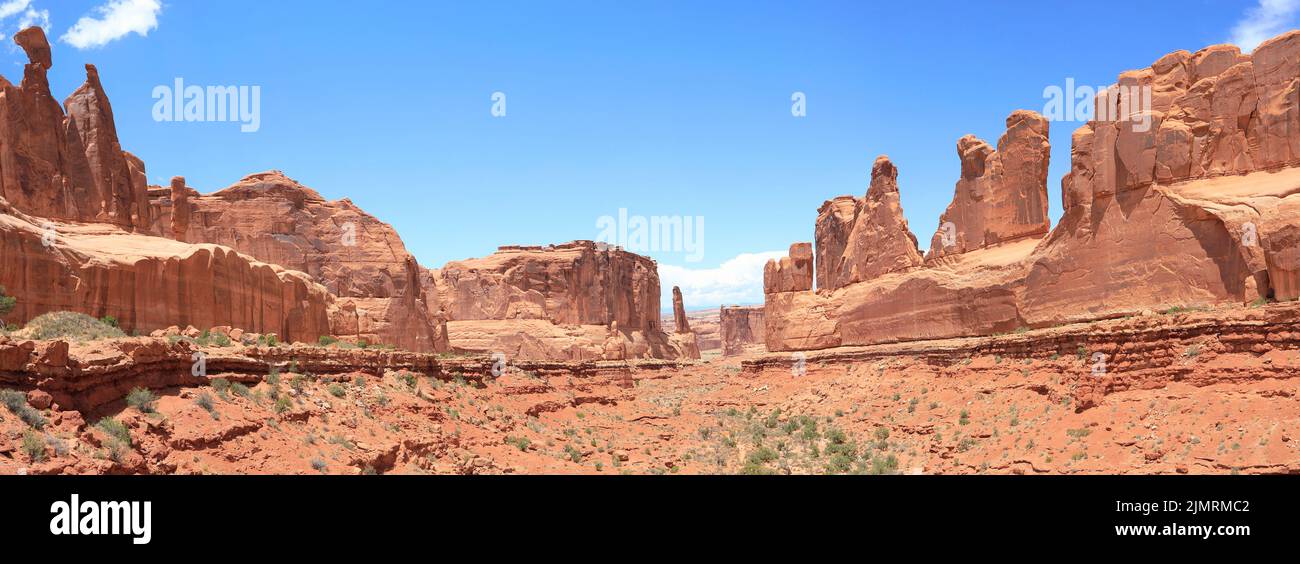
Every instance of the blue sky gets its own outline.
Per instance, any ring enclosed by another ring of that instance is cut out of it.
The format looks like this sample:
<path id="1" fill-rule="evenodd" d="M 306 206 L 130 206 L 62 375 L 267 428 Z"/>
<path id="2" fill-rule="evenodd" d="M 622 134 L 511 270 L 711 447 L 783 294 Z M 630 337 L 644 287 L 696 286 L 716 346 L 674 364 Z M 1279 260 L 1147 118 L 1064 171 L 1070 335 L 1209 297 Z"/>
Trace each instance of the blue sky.
<path id="1" fill-rule="evenodd" d="M 11 35 L 22 20 L 44 23 L 55 42 L 51 86 L 60 100 L 83 82 L 82 62 L 96 63 L 113 104 L 122 145 L 146 161 L 152 184 L 179 174 L 204 193 L 220 189 L 253 172 L 277 168 L 332 199 L 346 197 L 395 227 L 423 265 L 489 254 L 499 245 L 551 243 L 598 237 L 597 220 L 626 208 L 631 215 L 704 217 L 704 253 L 696 263 L 680 252 L 654 252 L 667 288 L 682 283 L 690 308 L 761 301 L 762 259 L 796 241 L 811 241 L 817 206 L 834 195 L 864 193 L 875 156 L 888 153 L 899 168 L 903 207 L 914 233 L 926 245 L 952 195 L 959 168 L 954 143 L 968 132 L 995 143 L 1011 110 L 1044 110 L 1043 89 L 1073 77 L 1080 85 L 1108 86 L 1122 70 L 1147 66 L 1164 53 L 1232 41 L 1252 42 L 1294 26 L 1298 0 L 1099 1 L 1086 4 L 1036 1 L 987 2 L 515 2 L 183 0 L 0 0 L 1 31 Z M 153 89 L 179 77 L 193 85 L 253 85 L 261 87 L 260 130 L 247 134 L 231 123 L 168 123 L 153 120 Z M 1053 221 L 1060 215 L 1059 181 L 1069 167 L 1069 138 L 1078 123 L 1053 123 L 1050 192 Z M 17 82 L 25 57 L 9 47 L 3 73 Z M 792 93 L 806 94 L 806 117 L 791 116 Z M 506 116 L 492 116 L 493 92 L 507 94 Z"/>

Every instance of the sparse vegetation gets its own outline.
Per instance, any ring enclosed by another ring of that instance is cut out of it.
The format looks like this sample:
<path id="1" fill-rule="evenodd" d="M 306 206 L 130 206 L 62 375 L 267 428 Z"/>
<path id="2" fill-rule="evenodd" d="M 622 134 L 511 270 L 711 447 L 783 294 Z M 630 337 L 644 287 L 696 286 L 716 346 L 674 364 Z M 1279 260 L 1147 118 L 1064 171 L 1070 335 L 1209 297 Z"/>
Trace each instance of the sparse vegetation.
<path id="1" fill-rule="evenodd" d="M 47 423 L 46 418 L 37 410 L 27 403 L 26 394 L 16 390 L 7 389 L 5 390 L 0 390 L 0 399 L 5 405 L 8 410 L 17 416 L 25 423 L 31 427 L 38 430 L 42 429 Z"/>
<path id="2" fill-rule="evenodd" d="M 21 447 L 24 453 L 34 462 L 38 462 L 43 461 L 46 457 L 46 446 L 41 434 L 28 428 L 23 434 Z"/>
<path id="3" fill-rule="evenodd" d="M 126 337 L 125 333 L 115 326 L 81 313 L 69 312 L 50 312 L 30 320 L 22 331 L 27 338 L 39 340 L 52 340 L 59 339 L 79 341 L 87 341 Z"/>
<path id="4" fill-rule="evenodd" d="M 148 389 L 140 387 L 134 387 L 128 394 L 125 400 L 128 406 L 133 407 L 144 413 L 153 413 L 155 409 L 155 403 L 158 399 L 156 395 Z"/>

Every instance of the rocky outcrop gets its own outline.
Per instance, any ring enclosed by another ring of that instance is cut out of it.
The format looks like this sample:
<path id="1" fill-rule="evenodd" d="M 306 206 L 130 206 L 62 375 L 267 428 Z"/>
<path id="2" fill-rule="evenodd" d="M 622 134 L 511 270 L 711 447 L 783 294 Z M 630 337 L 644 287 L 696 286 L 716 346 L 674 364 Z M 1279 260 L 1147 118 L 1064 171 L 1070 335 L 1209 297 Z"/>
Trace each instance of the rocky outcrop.
<path id="1" fill-rule="evenodd" d="M 30 57 L 20 87 L 0 78 L 0 195 L 14 208 L 34 216 L 60 220 L 106 223 L 129 229 L 139 229 L 149 224 L 145 177 L 142 162 L 122 150 L 114 124 L 113 113 L 94 66 L 86 65 L 86 82 L 65 101 L 67 114 L 50 92 L 47 73 L 52 66 L 50 47 L 42 29 L 35 27 L 20 31 L 14 38 Z"/>
<path id="2" fill-rule="evenodd" d="M 600 355 L 624 355 L 628 358 L 676 358 L 692 356 L 685 341 L 675 341 L 661 328 L 659 317 L 660 285 L 655 261 L 611 246 L 589 241 L 578 241 L 564 244 L 543 246 L 504 246 L 488 257 L 451 262 L 438 270 L 426 271 L 423 277 L 428 307 L 440 309 L 449 321 L 450 344 L 457 349 L 487 352 L 516 351 L 530 358 L 585 359 L 608 347 L 625 352 Z M 525 320 L 541 321 L 544 325 L 526 324 Z M 616 347 L 611 339 L 621 342 Z"/>
<path id="3" fill-rule="evenodd" d="M 361 210 L 349 200 L 327 201 L 318 193 L 277 171 L 248 175 L 234 185 L 206 196 L 185 187 L 183 178 L 174 179 L 170 192 L 155 191 L 151 201 L 155 221 L 153 233 L 183 241 L 219 244 L 268 262 L 305 272 L 340 298 L 339 308 L 330 315 L 334 334 L 351 340 L 385 344 L 416 351 L 447 351 L 446 332 L 433 317 L 437 310 L 425 304 L 419 266 L 393 228 Z"/>
<path id="4" fill-rule="evenodd" d="M 940 225 L 931 242 L 927 259 L 966 252 L 1028 237 L 1047 235 L 1050 227 L 1048 214 L 1047 179 L 1050 150 L 1048 121 L 1036 112 L 1016 111 L 1006 119 L 1007 130 L 998 142 L 997 151 L 973 135 L 962 137 L 956 145 L 961 164 L 961 178 L 957 183 L 954 198 L 940 219 Z"/>
<path id="5" fill-rule="evenodd" d="M 682 294 L 679 287 L 674 286 L 672 290 L 673 298 L 673 307 L 675 330 L 678 333 L 690 333 L 691 329 L 686 314 L 684 307 Z"/>
<path id="6" fill-rule="evenodd" d="M 428 272 L 432 295 L 427 302 L 443 307 L 451 321 L 525 319 L 545 319 L 558 324 L 607 325 L 615 321 L 625 330 L 661 331 L 659 317 L 660 286 L 655 262 L 649 258 L 590 241 L 578 241 L 564 244 L 544 246 L 504 246 L 489 257 L 450 262 L 440 269 Z"/>
<path id="7" fill-rule="evenodd" d="M 1297 238 L 1300 226 L 1300 128 L 1294 87 L 1300 83 L 1300 31 L 1265 42 L 1249 57 L 1232 46 L 1214 46 L 1196 53 L 1178 52 L 1162 58 L 1149 68 L 1121 74 L 1118 86 L 1098 96 L 1097 120 L 1078 129 L 1073 136 L 1072 170 L 1061 182 L 1065 213 L 1057 227 L 1039 241 L 1047 226 L 1041 189 L 1046 163 L 1046 124 L 1033 112 L 1014 112 L 997 151 L 970 136 L 959 142 L 963 176 L 930 250 L 932 260 L 924 267 L 845 277 L 842 262 L 818 266 L 819 292 L 815 294 L 788 285 L 766 284 L 766 347 L 777 351 L 981 335 L 1140 314 L 1148 310 L 1299 299 Z M 817 227 L 820 260 L 850 255 L 854 235 L 846 235 L 848 201 L 838 198 L 822 206 Z M 951 223 L 952 245 L 943 245 L 943 223 Z M 905 250 L 898 254 L 906 265 L 914 256 Z M 884 226 L 897 225 L 887 214 L 880 220 Z M 855 232 L 862 212 L 855 212 Z"/>
<path id="8" fill-rule="evenodd" d="M 265 263 L 217 245 L 191 245 L 167 239 L 131 233 L 108 224 L 72 224 L 56 223 L 26 215 L 0 199 L 0 282 L 18 301 L 5 321 L 21 323 L 51 311 L 77 311 L 97 317 L 113 316 L 126 332 L 146 332 L 174 325 L 203 327 L 236 326 L 260 333 L 277 333 L 283 341 L 314 341 L 330 332 L 327 313 L 333 297 L 307 275 Z"/>
<path id="9" fill-rule="evenodd" d="M 765 294 L 808 291 L 812 289 L 814 274 L 812 244 L 808 243 L 796 243 L 791 245 L 787 257 L 782 257 L 778 260 L 772 259 L 765 264 L 764 273 L 764 288 Z"/>
<path id="10" fill-rule="evenodd" d="M 721 342 L 723 356 L 733 356 L 743 354 L 747 345 L 762 344 L 764 340 L 765 325 L 764 320 L 764 309 L 760 306 L 722 306 L 719 311 Z"/>
<path id="11" fill-rule="evenodd" d="M 872 169 L 870 186 L 864 198 L 852 200 L 842 197 L 825 202 L 820 210 L 815 231 L 818 251 L 817 286 L 818 290 L 831 290 L 893 272 L 908 270 L 922 264 L 922 257 L 902 211 L 897 180 L 898 170 L 888 157 L 882 155 L 876 159 Z"/>

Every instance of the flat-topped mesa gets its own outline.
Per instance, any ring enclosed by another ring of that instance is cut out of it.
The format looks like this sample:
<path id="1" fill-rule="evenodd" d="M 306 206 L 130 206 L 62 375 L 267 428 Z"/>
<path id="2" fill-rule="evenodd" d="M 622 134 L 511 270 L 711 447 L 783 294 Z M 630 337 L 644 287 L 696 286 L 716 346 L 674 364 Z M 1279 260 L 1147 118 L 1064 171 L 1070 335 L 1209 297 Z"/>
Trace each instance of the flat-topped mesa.
<path id="1" fill-rule="evenodd" d="M 440 269 L 425 271 L 422 276 L 428 306 L 445 312 L 452 348 L 475 351 L 503 352 L 507 357 L 564 360 L 692 357 L 683 347 L 694 344 L 694 338 L 674 341 L 660 326 L 660 284 L 655 260 L 594 241 L 576 241 L 568 243 L 542 246 L 503 246 L 487 257 L 450 262 Z M 613 345 L 612 338 L 620 343 L 606 351 L 605 344 Z"/>
<path id="2" fill-rule="evenodd" d="M 225 245 L 263 261 L 307 273 L 340 299 L 329 317 L 336 336 L 425 352 L 446 350 L 445 339 L 425 302 L 420 280 L 421 269 L 393 228 L 357 207 L 350 200 L 327 201 L 320 194 L 277 171 L 250 174 L 231 186 L 206 196 L 184 186 L 184 178 L 174 179 L 170 192 L 152 191 L 153 233 L 182 241 Z"/>
<path id="3" fill-rule="evenodd" d="M 876 159 L 872 169 L 870 186 L 865 197 L 859 200 L 844 196 L 825 202 L 820 209 L 815 231 L 817 252 L 817 289 L 834 290 L 853 283 L 872 279 L 890 273 L 919 267 L 923 262 L 915 236 L 911 233 L 902 211 L 897 180 L 898 170 L 888 157 L 882 155 Z"/>
<path id="4" fill-rule="evenodd" d="M 14 208 L 34 216 L 60 220 L 107 223 L 130 229 L 138 229 L 149 224 L 145 176 L 142 162 L 122 150 L 115 130 L 112 109 L 94 66 L 86 65 L 86 82 L 65 100 L 66 113 L 50 92 L 47 73 L 52 66 L 50 47 L 42 29 L 34 26 L 20 32 L 13 38 L 30 57 L 20 87 L 0 79 L 0 193 Z"/>
<path id="5" fill-rule="evenodd" d="M 961 176 L 956 185 L 954 198 L 940 219 L 940 225 L 932 239 L 927 260 L 988 247 L 1028 237 L 1041 237 L 1049 232 L 1047 181 L 1050 152 L 1048 120 L 1036 112 L 1019 110 L 1007 117 L 1005 133 L 999 138 L 997 151 L 973 135 L 964 136 L 956 143 L 961 166 Z"/>

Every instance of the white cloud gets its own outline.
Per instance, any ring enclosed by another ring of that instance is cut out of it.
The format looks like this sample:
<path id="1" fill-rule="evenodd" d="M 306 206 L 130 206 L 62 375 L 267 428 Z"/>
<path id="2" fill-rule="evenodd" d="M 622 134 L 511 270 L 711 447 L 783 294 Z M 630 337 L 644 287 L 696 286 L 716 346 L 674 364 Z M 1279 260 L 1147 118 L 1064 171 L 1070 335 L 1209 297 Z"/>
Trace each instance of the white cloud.
<path id="1" fill-rule="evenodd" d="M 1248 10 L 1243 18 L 1236 23 L 1231 32 L 1231 41 L 1246 52 L 1252 51 L 1262 42 L 1282 33 L 1292 26 L 1300 9 L 1300 0 L 1258 0 L 1258 5 Z"/>
<path id="2" fill-rule="evenodd" d="M 672 286 L 680 286 L 687 309 L 695 309 L 730 304 L 763 304 L 763 268 L 768 260 L 787 255 L 783 250 L 759 253 L 744 253 L 726 261 L 716 268 L 708 269 L 694 269 L 671 265 L 659 265 L 663 297 L 662 305 L 666 308 L 672 308 Z"/>
<path id="3" fill-rule="evenodd" d="M 8 0 L 0 4 L 0 20 L 8 18 L 12 16 L 23 12 L 28 9 L 32 0 Z"/>
<path id="4" fill-rule="evenodd" d="M 100 47 L 132 33 L 147 37 L 148 31 L 158 28 L 158 16 L 162 9 L 161 0 L 113 0 L 96 8 L 97 17 L 88 15 L 82 17 L 62 36 L 61 40 L 79 49 Z"/>
<path id="5" fill-rule="evenodd" d="M 39 26 L 48 30 L 50 26 L 49 10 L 37 10 L 33 8 L 28 8 L 23 14 L 18 26 L 19 30 L 34 26 Z"/>
<path id="6" fill-rule="evenodd" d="M 33 0 L 4 0 L 0 5 L 0 26 L 4 26 L 0 33 L 0 41 L 7 39 L 9 33 L 14 33 L 33 26 L 39 26 L 48 30 L 50 26 L 49 10 L 38 10 L 32 4 Z M 18 49 L 14 46 L 9 44 L 9 48 L 12 53 Z M 16 25 L 11 25 L 14 16 L 18 16 Z"/>

